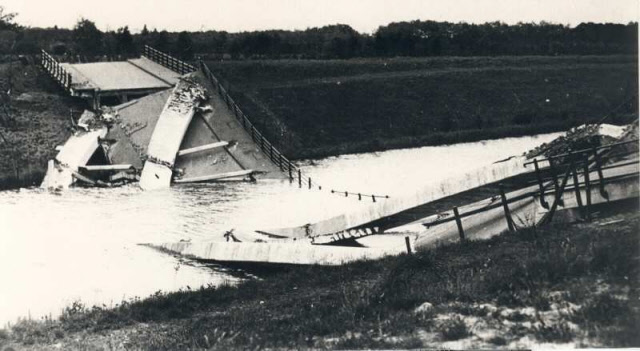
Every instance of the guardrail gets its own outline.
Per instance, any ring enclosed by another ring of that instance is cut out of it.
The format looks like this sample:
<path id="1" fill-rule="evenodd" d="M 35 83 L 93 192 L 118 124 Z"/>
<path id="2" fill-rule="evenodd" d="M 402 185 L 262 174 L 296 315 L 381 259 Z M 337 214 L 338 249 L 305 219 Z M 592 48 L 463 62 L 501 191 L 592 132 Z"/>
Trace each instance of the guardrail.
<path id="1" fill-rule="evenodd" d="M 605 183 L 638 176 L 638 172 L 611 176 L 605 179 L 601 170 L 618 168 L 638 163 L 637 159 L 605 166 L 606 158 L 620 157 L 639 153 L 637 149 L 606 155 L 610 151 L 628 144 L 638 144 L 638 140 L 631 140 L 588 149 L 575 151 L 545 159 L 539 159 L 528 162 L 524 165 L 534 164 L 535 169 L 530 174 L 535 174 L 536 180 L 534 184 L 522 184 L 526 187 L 538 183 L 538 189 L 507 198 L 503 186 L 499 183 L 499 192 L 495 199 L 500 199 L 485 206 L 462 213 L 454 206 L 451 211 L 453 216 L 446 212 L 441 213 L 433 220 L 422 223 L 427 228 L 452 221 L 456 222 L 461 242 L 465 240 L 465 235 L 461 219 L 488 211 L 502 206 L 509 231 L 517 231 L 517 226 L 511 216 L 509 204 L 531 197 L 537 197 L 542 207 L 549 210 L 538 224 L 542 224 L 550 222 L 558 206 L 563 206 L 562 195 L 568 191 L 574 191 L 579 212 L 586 221 L 591 221 L 591 190 L 597 187 L 600 194 L 604 199 L 610 199 L 605 187 Z M 548 167 L 539 167 L 539 161 L 549 161 L 563 156 L 567 162 L 555 165 L 552 161 Z M 553 201 L 550 205 L 544 198 L 548 195 L 552 195 Z M 590 179 L 590 174 L 595 170 L 597 174 L 597 179 Z M 584 188 L 584 202 L 580 192 L 580 188 Z M 567 185 L 570 178 L 573 182 L 572 186 Z M 583 180 L 579 181 L 578 175 L 583 175 Z M 543 179 L 545 172 L 551 175 Z M 597 151 L 603 151 L 600 155 Z"/>
<path id="2" fill-rule="evenodd" d="M 44 69 L 50 74 L 53 79 L 57 82 L 68 92 L 71 88 L 72 82 L 72 78 L 71 74 L 67 72 L 57 60 L 52 56 L 45 51 L 41 49 L 41 64 Z"/>
<path id="3" fill-rule="evenodd" d="M 189 73 L 196 71 L 196 67 L 190 64 L 185 62 L 165 53 L 155 49 L 147 45 L 144 46 L 142 57 L 143 56 L 163 66 L 183 75 Z"/>
<path id="4" fill-rule="evenodd" d="M 242 126 L 249 134 L 254 142 L 258 145 L 261 150 L 273 163 L 279 167 L 281 171 L 287 173 L 290 183 L 297 183 L 300 189 L 304 187 L 310 189 L 316 188 L 321 191 L 323 186 L 313 181 L 311 177 L 303 173 L 302 170 L 295 165 L 288 159 L 270 142 L 266 139 L 250 121 L 246 115 L 240 108 L 217 78 L 215 76 L 204 62 L 200 59 L 199 64 L 201 69 L 205 76 L 217 90 L 222 99 L 233 112 L 236 118 Z M 346 192 L 347 196 L 350 194 L 357 195 L 360 201 L 365 197 L 371 198 L 374 203 L 378 199 L 388 199 L 389 195 L 374 195 L 350 192 Z M 334 194 L 345 194 L 345 191 L 329 190 Z"/>

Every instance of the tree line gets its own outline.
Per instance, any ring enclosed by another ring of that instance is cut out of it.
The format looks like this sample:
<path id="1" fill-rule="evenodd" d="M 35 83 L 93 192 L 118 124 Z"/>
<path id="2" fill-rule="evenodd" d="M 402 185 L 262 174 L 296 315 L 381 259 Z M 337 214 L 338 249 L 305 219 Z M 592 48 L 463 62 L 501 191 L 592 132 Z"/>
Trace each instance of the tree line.
<path id="1" fill-rule="evenodd" d="M 425 21 L 397 22 L 380 27 L 372 34 L 360 33 L 347 25 L 340 24 L 295 31 L 275 30 L 232 33 L 224 31 L 174 32 L 150 30 L 145 26 L 140 33 L 133 34 L 127 26 L 109 31 L 101 31 L 88 19 L 80 19 L 72 29 L 23 27 L 14 22 L 15 14 L 4 13 L 0 7 L 0 54 L 36 54 L 42 48 L 56 55 L 111 56 L 134 56 L 139 54 L 145 44 L 190 61 L 198 54 L 206 58 L 223 59 L 287 58 L 312 59 L 343 59 L 355 57 L 422 56 L 482 56 L 505 55 L 574 55 L 597 54 L 638 54 L 638 25 L 634 22 L 628 24 L 598 23 L 582 23 L 574 27 L 544 22 L 509 24 L 498 22 L 478 24 Z"/>

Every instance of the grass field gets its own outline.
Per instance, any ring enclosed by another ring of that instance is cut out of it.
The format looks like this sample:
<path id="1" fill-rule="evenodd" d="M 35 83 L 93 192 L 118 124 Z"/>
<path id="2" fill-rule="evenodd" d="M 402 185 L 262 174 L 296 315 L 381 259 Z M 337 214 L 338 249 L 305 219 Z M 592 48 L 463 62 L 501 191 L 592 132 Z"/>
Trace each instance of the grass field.
<path id="1" fill-rule="evenodd" d="M 414 58 L 295 61 L 291 60 L 212 62 L 208 64 L 253 122 L 291 158 L 319 157 L 343 153 L 375 151 L 391 148 L 442 144 L 561 130 L 590 121 L 595 121 L 617 108 L 609 122 L 626 121 L 637 116 L 637 104 L 633 98 L 637 94 L 638 78 L 637 58 L 632 56 L 535 57 Z"/>
<path id="2" fill-rule="evenodd" d="M 146 299 L 130 301 L 112 309 L 98 307 L 88 308 L 79 303 L 68 306 L 60 320 L 24 321 L 0 332 L 0 345 L 27 350 L 51 349 L 86 350 L 102 349 L 203 350 L 286 348 L 291 349 L 416 348 L 489 349 L 497 347 L 524 348 L 557 345 L 585 347 L 639 347 L 640 341 L 637 332 L 640 322 L 638 267 L 640 220 L 636 199 L 623 206 L 600 208 L 594 222 L 524 230 L 503 234 L 488 240 L 455 244 L 417 253 L 336 267 L 309 266 L 284 269 L 273 272 L 259 280 L 249 280 L 236 287 L 207 288 L 165 294 L 160 292 Z"/>

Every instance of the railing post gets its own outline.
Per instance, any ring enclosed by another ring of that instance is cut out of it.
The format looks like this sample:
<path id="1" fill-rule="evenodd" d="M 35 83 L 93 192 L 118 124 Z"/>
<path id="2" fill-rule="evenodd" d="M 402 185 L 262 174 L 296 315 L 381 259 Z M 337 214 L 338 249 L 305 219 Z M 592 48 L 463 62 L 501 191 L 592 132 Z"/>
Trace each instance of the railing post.
<path id="1" fill-rule="evenodd" d="M 581 197 L 579 182 L 578 178 L 577 167 L 573 169 L 573 176 L 574 190 L 579 212 L 581 216 L 584 216 L 584 212 L 583 205 Z"/>
<path id="2" fill-rule="evenodd" d="M 547 213 L 542 218 L 539 223 L 541 224 L 550 223 L 552 220 L 553 216 L 556 211 L 557 207 L 562 199 L 562 196 L 572 172 L 574 169 L 575 160 L 572 160 L 568 168 L 566 173 L 563 178 L 562 183 L 554 201 L 551 207 Z"/>
<path id="3" fill-rule="evenodd" d="M 303 187 L 302 186 L 302 180 L 301 171 L 302 170 L 298 169 L 298 180 L 299 188 Z"/>
<path id="4" fill-rule="evenodd" d="M 554 185 L 554 189 L 555 197 L 558 198 L 559 196 L 559 185 L 555 167 L 554 164 L 553 157 L 549 157 L 548 162 L 549 162 L 549 166 L 553 181 Z M 558 204 L 564 207 L 564 203 L 561 198 Z"/>
<path id="5" fill-rule="evenodd" d="M 545 191 L 543 183 L 541 173 L 540 175 L 539 167 L 537 159 L 534 159 L 533 163 L 534 163 L 535 172 L 539 187 L 540 193 L 540 202 L 541 206 L 547 209 L 549 208 L 549 204 L 545 201 L 544 195 Z"/>
<path id="6" fill-rule="evenodd" d="M 515 229 L 506 197 L 504 190 L 503 184 L 499 184 L 499 189 L 503 207 L 509 231 L 514 233 Z"/>
<path id="7" fill-rule="evenodd" d="M 456 224 L 458 228 L 460 239 L 461 243 L 465 241 L 465 236 L 461 220 L 458 209 L 457 207 L 453 207 L 453 211 L 455 218 Z"/>
<path id="8" fill-rule="evenodd" d="M 291 184 L 293 181 L 292 166 L 290 162 L 288 162 L 288 166 L 289 180 Z"/>
<path id="9" fill-rule="evenodd" d="M 602 197 L 608 200 L 609 199 L 609 195 L 605 189 L 604 186 L 604 179 L 601 164 L 601 160 L 600 156 L 597 151 L 597 150 L 594 145 L 593 149 L 594 157 L 596 168 L 599 180 L 599 191 Z"/>
<path id="10" fill-rule="evenodd" d="M 585 190 L 586 203 L 585 210 L 585 217 L 587 221 L 591 221 L 591 212 L 590 214 L 591 206 L 591 192 L 589 172 L 589 169 L 588 154 L 585 158 L 584 172 Z"/>
<path id="11" fill-rule="evenodd" d="M 312 181 L 310 177 L 308 177 L 308 188 L 311 189 L 312 187 Z"/>
<path id="12" fill-rule="evenodd" d="M 405 236 L 405 242 L 407 250 L 407 254 L 410 255 L 412 255 L 411 245 L 410 244 L 410 240 L 408 236 Z"/>

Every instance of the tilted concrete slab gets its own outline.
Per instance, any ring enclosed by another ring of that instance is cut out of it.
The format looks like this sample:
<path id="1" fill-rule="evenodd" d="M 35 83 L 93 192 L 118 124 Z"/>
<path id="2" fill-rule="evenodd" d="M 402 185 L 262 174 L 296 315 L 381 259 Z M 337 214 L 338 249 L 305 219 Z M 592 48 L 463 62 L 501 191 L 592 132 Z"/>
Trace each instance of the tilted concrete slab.
<path id="1" fill-rule="evenodd" d="M 211 111 L 200 112 L 193 120 L 180 148 L 186 149 L 215 142 L 220 142 L 224 141 L 230 144 L 221 151 L 205 152 L 200 154 L 180 156 L 176 161 L 176 167 L 186 170 L 183 178 L 251 169 L 258 172 L 257 178 L 283 179 L 288 176 L 279 170 L 258 147 L 227 105 L 207 79 L 199 71 L 193 74 L 194 79 L 208 90 L 209 100 L 202 105 L 211 107 Z"/>
<path id="2" fill-rule="evenodd" d="M 175 168 L 183 172 L 181 179 L 193 179 L 231 173 L 244 174 L 240 171 L 253 170 L 256 178 L 283 179 L 287 177 L 258 147 L 211 85 L 200 74 L 196 73 L 191 76 L 207 89 L 209 98 L 203 105 L 212 109 L 195 113 L 181 142 L 179 150 L 191 149 L 214 143 L 226 142 L 228 145 L 195 153 L 177 156 L 175 160 Z M 119 113 L 119 122 L 112 127 L 107 138 L 115 140 L 108 153 L 112 163 L 120 164 L 129 163 L 138 169 L 142 168 L 144 158 L 148 153 L 148 147 L 159 117 L 172 91 L 168 89 L 113 108 Z"/>
<path id="3" fill-rule="evenodd" d="M 313 245 L 306 243 L 264 243 L 230 242 L 207 242 L 197 243 L 179 242 L 178 243 L 148 244 L 144 245 L 175 254 L 201 260 L 211 260 L 225 262 L 254 262 L 280 264 L 311 265 L 315 264 L 324 265 L 339 265 L 354 261 L 378 259 L 390 255 L 396 255 L 405 251 L 400 248 L 391 248 L 387 249 L 375 248 L 348 247 Z"/>
<path id="4" fill-rule="evenodd" d="M 147 148 L 157 122 L 163 108 L 171 93 L 171 88 L 157 93 L 146 96 L 137 100 L 114 107 L 119 116 L 119 123 L 115 124 L 109 131 L 107 138 L 116 140 L 115 144 L 111 145 L 108 155 L 112 163 L 117 164 L 129 163 L 138 169 L 142 169 L 144 158 L 147 152 Z"/>
<path id="5" fill-rule="evenodd" d="M 590 190 L 592 205 L 607 203 L 633 198 L 640 197 L 638 172 L 640 171 L 640 164 L 634 164 L 602 170 L 605 180 L 605 188 L 608 194 L 608 198 L 603 197 L 596 185 L 592 186 Z M 503 207 L 499 206 L 491 210 L 466 217 L 461 219 L 466 238 L 470 240 L 487 239 L 508 229 Z M 532 196 L 509 204 L 509 208 L 516 227 L 530 227 L 539 223 L 549 210 L 544 208 L 540 203 L 539 196 Z M 418 248 L 431 247 L 447 243 L 459 241 L 459 232 L 455 221 L 452 221 L 430 227 L 425 232 L 420 234 L 414 245 Z M 562 196 L 564 206 L 558 206 L 557 211 L 569 209 L 574 209 L 578 207 L 577 197 L 575 193 L 573 180 L 571 177 L 567 184 L 567 189 Z M 477 208 L 481 208 L 491 204 L 491 200 L 487 199 L 479 202 L 459 207 L 461 214 Z M 538 185 L 505 194 L 508 198 L 515 197 L 538 189 Z M 580 195 L 584 205 L 586 202 L 586 189 L 580 185 Z M 544 196 L 549 205 L 555 200 L 554 194 Z M 598 179 L 597 171 L 592 171 L 589 176 L 592 182 Z M 426 224 L 436 218 L 441 213 L 425 219 Z M 578 179 L 579 184 L 584 182 L 584 176 L 580 175 Z M 453 216 L 453 213 L 446 213 L 447 216 Z"/>
<path id="6" fill-rule="evenodd" d="M 86 132 L 78 132 L 70 137 L 65 143 L 55 159 L 57 163 L 50 160 L 47 171 L 41 185 L 42 188 L 66 188 L 73 184 L 74 180 L 73 175 L 81 166 L 85 166 L 100 145 L 98 139 L 105 136 L 108 128 L 104 127 L 99 129 Z"/>
<path id="7" fill-rule="evenodd" d="M 427 203 L 470 189 L 497 182 L 504 179 L 528 172 L 524 165 L 527 160 L 523 157 L 515 157 L 503 162 L 491 164 L 460 176 L 450 178 L 442 182 L 428 186 L 409 196 L 386 199 L 366 207 L 360 210 L 339 215 L 316 223 L 288 228 L 260 230 L 261 232 L 295 238 L 300 238 L 323 235 L 328 235 L 362 227 L 384 218 L 396 215 L 422 206 Z M 414 215 L 418 218 L 424 218 L 431 212 L 425 212 L 420 215 Z M 413 219 L 409 219 L 403 223 L 396 223 L 397 226 L 409 223 Z"/>

